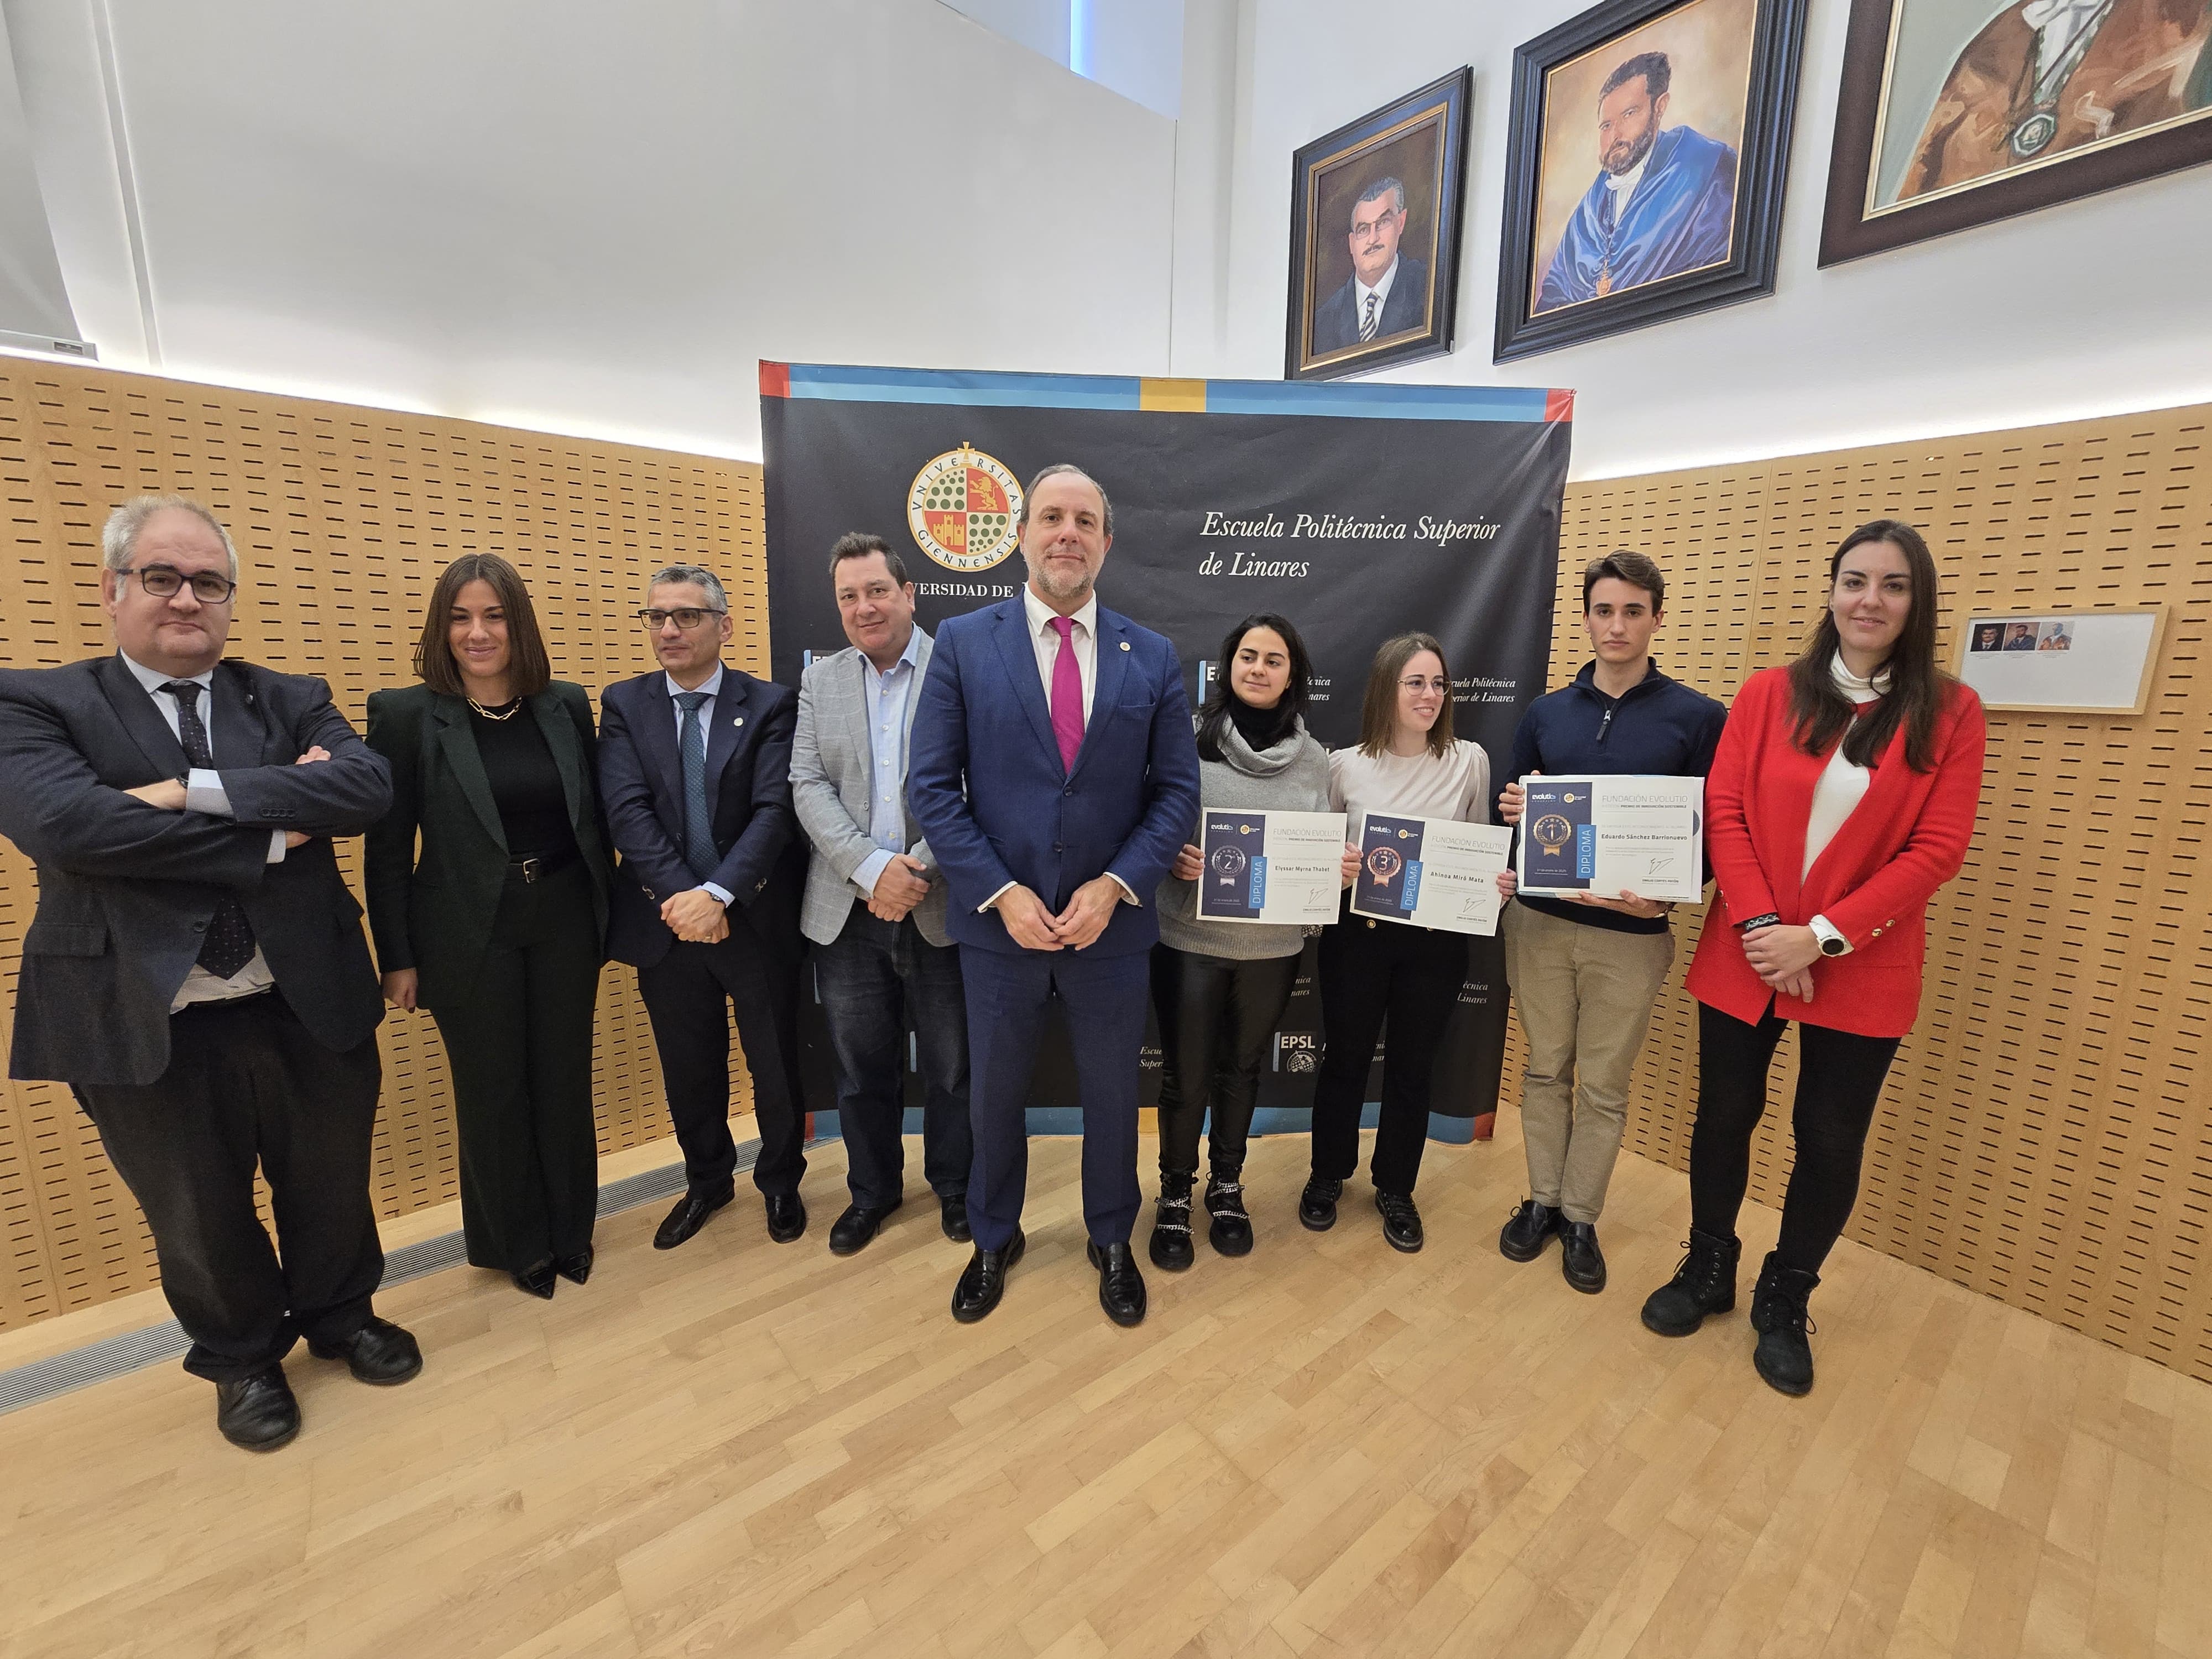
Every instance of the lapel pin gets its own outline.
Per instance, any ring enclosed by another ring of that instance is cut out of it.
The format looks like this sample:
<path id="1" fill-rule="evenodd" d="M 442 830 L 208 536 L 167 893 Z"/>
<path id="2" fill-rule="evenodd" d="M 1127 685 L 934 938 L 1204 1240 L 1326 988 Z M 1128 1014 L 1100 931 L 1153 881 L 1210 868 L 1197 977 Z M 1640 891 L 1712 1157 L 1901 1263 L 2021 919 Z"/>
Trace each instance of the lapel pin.
<path id="1" fill-rule="evenodd" d="M 733 727 L 742 727 L 744 722 L 742 716 L 738 716 L 733 719 Z"/>
<path id="2" fill-rule="evenodd" d="M 1120 643 L 1120 647 L 1122 651 L 1127 652 L 1130 651 L 1132 647 L 1127 641 L 1124 641 Z"/>

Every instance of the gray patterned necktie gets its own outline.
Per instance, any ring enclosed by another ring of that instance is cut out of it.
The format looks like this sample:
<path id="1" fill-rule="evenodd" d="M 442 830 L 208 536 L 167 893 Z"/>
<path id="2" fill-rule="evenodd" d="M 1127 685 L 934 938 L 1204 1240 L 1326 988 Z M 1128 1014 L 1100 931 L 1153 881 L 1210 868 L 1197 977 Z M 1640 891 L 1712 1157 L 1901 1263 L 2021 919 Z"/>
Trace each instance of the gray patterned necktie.
<path id="1" fill-rule="evenodd" d="M 1359 326 L 1358 337 L 1361 343 L 1370 342 L 1376 337 L 1377 327 L 1377 307 L 1380 295 L 1370 290 L 1366 298 L 1365 310 Z"/>
<path id="2" fill-rule="evenodd" d="M 684 796 L 684 856 L 695 876 L 703 882 L 710 878 L 720 861 L 711 832 L 711 814 L 706 793 L 706 734 L 700 708 L 710 699 L 706 692 L 692 691 L 677 693 L 675 698 L 681 709 L 680 748 Z"/>
<path id="3" fill-rule="evenodd" d="M 255 936 L 240 902 L 233 895 L 219 899 L 197 959 L 197 964 L 218 979 L 229 980 L 246 966 L 258 949 Z M 202 687 L 191 681 L 170 681 L 161 687 L 175 699 L 178 709 L 179 740 L 190 766 L 196 769 L 213 769 L 211 746 L 197 704 Z"/>

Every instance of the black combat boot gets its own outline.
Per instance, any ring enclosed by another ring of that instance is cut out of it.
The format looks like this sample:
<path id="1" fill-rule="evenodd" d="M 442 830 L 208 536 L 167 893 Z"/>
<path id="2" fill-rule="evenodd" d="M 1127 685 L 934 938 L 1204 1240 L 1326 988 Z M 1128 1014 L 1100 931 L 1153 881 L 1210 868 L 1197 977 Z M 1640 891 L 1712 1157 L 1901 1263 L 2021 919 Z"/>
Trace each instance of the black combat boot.
<path id="1" fill-rule="evenodd" d="M 1731 1311 L 1735 1304 L 1735 1275 L 1741 1252 L 1741 1241 L 1732 1237 L 1723 1238 L 1691 1228 L 1686 1253 L 1669 1283 L 1650 1295 L 1642 1310 L 1642 1321 L 1648 1329 L 1665 1336 L 1686 1336 L 1695 1332 L 1707 1316 Z"/>
<path id="2" fill-rule="evenodd" d="M 1192 1173 L 1162 1173 L 1155 1224 L 1150 1237 L 1149 1255 L 1154 1265 L 1166 1271 L 1179 1272 L 1189 1268 L 1195 1260 L 1191 1230 L 1192 1194 L 1194 1178 Z"/>
<path id="3" fill-rule="evenodd" d="M 1796 1397 L 1808 1394 L 1814 1383 L 1814 1366 L 1807 1334 L 1815 1328 L 1807 1314 L 1809 1294 L 1820 1282 L 1818 1275 L 1784 1266 L 1776 1252 L 1766 1255 L 1753 1297 L 1749 1322 L 1759 1334 L 1754 1354 L 1754 1365 L 1762 1378 L 1778 1391 Z"/>
<path id="4" fill-rule="evenodd" d="M 1241 1168 L 1212 1167 L 1204 1197 L 1204 1206 L 1210 1217 L 1209 1240 L 1215 1251 L 1227 1256 L 1241 1256 L 1249 1253 L 1255 1242 L 1250 1218 L 1245 1207 L 1241 1181 Z"/>

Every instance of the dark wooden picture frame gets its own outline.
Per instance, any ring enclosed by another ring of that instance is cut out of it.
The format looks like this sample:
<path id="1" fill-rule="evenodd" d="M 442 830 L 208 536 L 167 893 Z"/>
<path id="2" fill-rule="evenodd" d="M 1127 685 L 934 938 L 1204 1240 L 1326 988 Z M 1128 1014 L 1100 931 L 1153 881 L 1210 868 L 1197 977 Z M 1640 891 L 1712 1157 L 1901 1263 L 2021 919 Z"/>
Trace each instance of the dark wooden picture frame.
<path id="1" fill-rule="evenodd" d="M 1467 124 L 1473 85 L 1472 68 L 1463 67 L 1298 149 L 1294 154 L 1285 377 L 1292 380 L 1336 378 L 1448 353 L 1453 347 L 1467 156 Z M 1361 205 L 1378 206 L 1385 198 L 1364 193 L 1385 178 L 1399 183 L 1391 276 L 1376 276 L 1375 286 L 1387 289 L 1376 334 L 1364 343 L 1356 337 L 1355 257 L 1351 249 L 1351 225 Z M 1419 286 L 1401 280 L 1414 272 Z"/>
<path id="2" fill-rule="evenodd" d="M 1607 0 L 1520 47 L 1515 53 L 1493 360 L 1502 363 L 1773 293 L 1808 0 L 1754 0 L 1733 185 L 1733 214 L 1725 258 L 1615 290 L 1600 282 L 1593 296 L 1538 308 L 1539 225 L 1550 121 L 1593 118 L 1588 109 L 1553 111 L 1547 106 L 1552 76 L 1612 46 L 1626 51 L 1630 36 L 1711 0 Z"/>
<path id="3" fill-rule="evenodd" d="M 1852 0 L 1832 149 L 1819 264 L 1824 267 L 2045 208 L 2212 160 L 2212 101 L 2175 117 L 2087 144 L 2031 150 L 2019 166 L 1928 191 L 1923 198 L 1877 206 L 1875 185 L 1887 119 L 1933 124 L 1934 112 L 1893 106 L 1905 0 Z M 2033 88 L 2016 96 L 2013 131 L 2048 145 L 2061 133 L 2056 118 L 2037 112 Z M 1994 51 L 2007 43 L 1992 38 L 2014 9 L 1992 0 L 1992 15 L 1979 35 L 1954 47 L 1959 60 L 1937 92 L 1938 101 L 1966 68 L 1966 55 L 1988 41 Z M 2206 44 L 2187 82 L 2190 95 L 2212 94 L 2212 44 Z M 2103 13 L 2075 69 L 2088 72 L 2106 23 L 2120 7 Z M 2048 132 L 2029 125 L 2051 118 Z"/>

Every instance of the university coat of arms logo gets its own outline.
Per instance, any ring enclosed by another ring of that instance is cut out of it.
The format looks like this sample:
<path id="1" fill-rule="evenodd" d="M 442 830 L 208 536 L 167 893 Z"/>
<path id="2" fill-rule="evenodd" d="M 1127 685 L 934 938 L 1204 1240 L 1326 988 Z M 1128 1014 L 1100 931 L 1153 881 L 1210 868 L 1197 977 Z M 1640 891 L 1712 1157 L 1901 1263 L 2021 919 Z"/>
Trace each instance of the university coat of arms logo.
<path id="1" fill-rule="evenodd" d="M 997 565 L 1017 548 L 1023 492 L 1014 476 L 998 460 L 963 442 L 958 449 L 936 456 L 921 468 L 910 485 L 908 506 L 909 527 L 918 548 L 933 562 L 956 571 L 977 572 Z"/>

